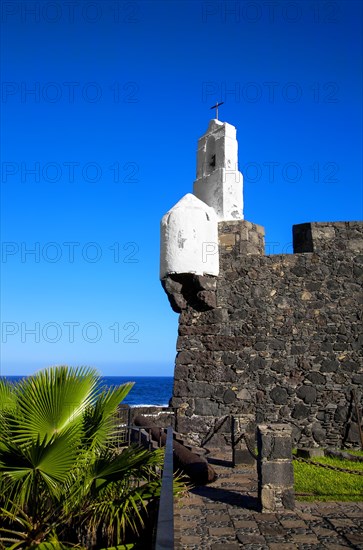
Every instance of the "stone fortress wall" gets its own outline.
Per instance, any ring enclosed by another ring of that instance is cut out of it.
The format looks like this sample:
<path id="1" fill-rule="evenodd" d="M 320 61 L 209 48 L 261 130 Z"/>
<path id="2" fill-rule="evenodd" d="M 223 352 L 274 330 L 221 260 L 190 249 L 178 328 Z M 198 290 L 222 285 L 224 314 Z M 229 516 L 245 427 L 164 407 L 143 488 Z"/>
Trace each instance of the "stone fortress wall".
<path id="1" fill-rule="evenodd" d="M 180 312 L 174 387 L 172 406 L 178 407 L 177 430 L 200 444 L 213 426 L 226 415 L 237 415 L 243 425 L 252 429 L 258 423 L 283 421 L 292 424 L 294 441 L 301 446 L 325 446 L 358 445 L 359 429 L 352 390 L 362 406 L 363 367 L 362 362 L 362 320 L 363 224 L 359 222 L 308 223 L 293 226 L 294 254 L 266 256 L 264 252 L 264 231 L 262 227 L 243 220 L 218 223 L 220 270 L 218 277 L 188 274 L 170 275 L 163 282 L 174 310 Z M 223 426 L 209 442 L 210 447 L 228 443 L 230 428 L 227 417 Z"/>

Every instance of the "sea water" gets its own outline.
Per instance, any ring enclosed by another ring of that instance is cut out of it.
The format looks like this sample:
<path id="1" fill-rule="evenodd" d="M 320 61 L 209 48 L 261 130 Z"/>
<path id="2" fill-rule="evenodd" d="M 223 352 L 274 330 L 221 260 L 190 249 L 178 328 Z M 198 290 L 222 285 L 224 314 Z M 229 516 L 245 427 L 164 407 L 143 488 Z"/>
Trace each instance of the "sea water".
<path id="1" fill-rule="evenodd" d="M 131 406 L 144 405 L 167 406 L 172 395 L 173 383 L 173 377 L 159 376 L 150 377 L 142 376 L 105 376 L 101 378 L 101 384 L 107 387 L 116 386 L 123 384 L 130 381 L 135 383 L 133 387 L 123 402 Z M 5 376 L 6 379 L 12 382 L 16 382 L 25 377 L 22 376 Z"/>

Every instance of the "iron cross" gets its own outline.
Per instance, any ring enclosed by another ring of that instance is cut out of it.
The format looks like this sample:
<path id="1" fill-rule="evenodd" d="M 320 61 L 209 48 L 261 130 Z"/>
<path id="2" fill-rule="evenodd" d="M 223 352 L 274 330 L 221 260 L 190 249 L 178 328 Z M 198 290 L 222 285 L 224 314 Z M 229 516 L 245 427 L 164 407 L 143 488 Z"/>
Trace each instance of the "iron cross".
<path id="1" fill-rule="evenodd" d="M 218 107 L 224 103 L 225 102 L 219 102 L 218 104 L 218 101 L 215 105 L 210 108 L 210 109 L 214 109 L 215 107 L 216 111 L 216 118 L 218 121 Z"/>

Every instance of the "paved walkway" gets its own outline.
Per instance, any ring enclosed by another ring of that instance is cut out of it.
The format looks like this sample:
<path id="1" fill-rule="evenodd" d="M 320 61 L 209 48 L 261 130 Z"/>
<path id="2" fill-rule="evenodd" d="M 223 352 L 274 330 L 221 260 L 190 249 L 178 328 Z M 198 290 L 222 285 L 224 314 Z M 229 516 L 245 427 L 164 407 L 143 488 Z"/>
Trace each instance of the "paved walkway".
<path id="1" fill-rule="evenodd" d="M 226 467 L 224 460 L 219 465 L 213 464 L 219 476 L 216 482 L 208 486 L 195 488 L 176 505 L 175 514 L 175 550 L 236 550 L 242 548 L 246 550 L 291 550 L 295 549 L 308 550 L 318 550 L 328 548 L 329 550 L 352 549 L 363 550 L 363 503 L 308 503 L 296 502 L 296 510 L 270 514 L 257 513 L 257 475 L 254 467 L 240 467 L 236 468 Z"/>

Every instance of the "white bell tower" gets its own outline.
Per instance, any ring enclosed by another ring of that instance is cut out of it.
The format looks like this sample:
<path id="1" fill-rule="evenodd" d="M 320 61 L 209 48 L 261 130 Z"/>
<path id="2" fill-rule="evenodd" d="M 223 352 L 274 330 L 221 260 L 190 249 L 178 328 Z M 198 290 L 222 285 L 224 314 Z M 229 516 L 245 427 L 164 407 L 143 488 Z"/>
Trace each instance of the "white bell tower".
<path id="1" fill-rule="evenodd" d="M 164 279 L 169 275 L 186 273 L 198 275 L 219 276 L 219 266 L 218 222 L 224 221 L 243 220 L 243 176 L 238 170 L 238 147 L 235 127 L 227 123 L 221 122 L 217 119 L 212 119 L 209 124 L 208 131 L 198 140 L 197 169 L 197 178 L 194 184 L 193 194 L 187 194 L 171 209 L 164 216 L 161 222 L 160 278 Z"/>
<path id="2" fill-rule="evenodd" d="M 197 167 L 197 178 L 194 183 L 193 194 L 215 210 L 218 221 L 243 220 L 243 178 L 242 173 L 238 171 L 238 145 L 236 137 L 236 128 L 228 123 L 224 123 L 216 119 L 212 119 L 209 124 L 208 131 L 198 140 Z"/>

